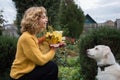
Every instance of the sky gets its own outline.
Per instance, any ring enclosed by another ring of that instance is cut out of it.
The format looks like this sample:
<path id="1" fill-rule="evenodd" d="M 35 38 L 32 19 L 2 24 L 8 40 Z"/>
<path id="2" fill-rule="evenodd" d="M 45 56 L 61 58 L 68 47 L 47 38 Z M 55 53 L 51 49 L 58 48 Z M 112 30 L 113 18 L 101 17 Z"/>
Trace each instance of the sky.
<path id="1" fill-rule="evenodd" d="M 74 0 L 77 5 L 82 9 L 85 15 L 88 14 L 98 23 L 102 23 L 108 20 L 110 20 L 115 21 L 115 20 L 120 18 L 120 0 Z M 16 10 L 13 2 L 11 1 L 13 0 L 0 0 L 0 11 L 1 9 L 5 12 L 3 12 L 4 19 L 8 21 L 8 23 L 13 23 L 14 19 L 15 21 L 16 15 Z"/>
<path id="2" fill-rule="evenodd" d="M 106 20 L 110 20 L 115 21 L 116 19 L 120 19 L 120 0 L 75 0 L 75 3 L 80 7 L 81 7 L 85 15 L 88 14 L 98 23 L 102 23 L 108 21 Z"/>
<path id="3" fill-rule="evenodd" d="M 13 2 L 11 1 L 13 0 L 0 0 L 0 10 L 1 10 L 5 11 L 2 13 L 4 17 L 4 19 L 8 21 L 7 24 L 9 24 L 13 23 L 13 22 L 16 18 L 16 9 Z"/>

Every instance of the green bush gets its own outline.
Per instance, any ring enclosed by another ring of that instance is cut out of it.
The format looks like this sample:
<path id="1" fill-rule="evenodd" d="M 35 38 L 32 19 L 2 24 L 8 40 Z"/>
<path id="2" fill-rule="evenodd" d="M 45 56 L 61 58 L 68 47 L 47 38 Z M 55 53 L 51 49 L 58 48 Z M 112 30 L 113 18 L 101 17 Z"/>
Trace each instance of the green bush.
<path id="1" fill-rule="evenodd" d="M 77 43 L 74 44 L 71 44 L 69 43 L 66 46 L 58 49 L 57 49 L 57 52 L 55 58 L 52 60 L 57 63 L 58 65 L 62 65 L 62 66 L 75 66 L 71 64 L 76 64 L 76 62 L 74 62 L 75 61 L 74 59 L 76 59 L 76 58 L 74 58 L 76 56 L 78 55 L 79 49 L 78 49 Z M 73 57 L 73 59 L 71 59 L 71 57 L 70 57 L 70 59 L 68 59 L 69 58 L 69 56 L 72 56 Z M 73 61 L 74 63 L 72 63 Z M 70 60 L 72 60 L 70 61 Z"/>
<path id="2" fill-rule="evenodd" d="M 119 62 L 120 58 L 120 30 L 118 29 L 111 29 L 107 28 L 103 27 L 105 28 L 100 28 L 92 30 L 85 34 L 81 36 L 79 40 L 80 40 L 79 46 L 80 52 L 80 56 L 79 54 L 80 58 L 80 62 L 81 68 L 80 74 L 83 76 L 84 80 L 95 80 L 95 77 L 97 73 L 97 67 L 96 62 L 92 59 L 88 58 L 86 52 L 87 49 L 92 48 L 96 45 L 105 45 L 109 46 L 114 54 L 117 61 Z"/>
<path id="3" fill-rule="evenodd" d="M 0 37 L 2 34 L 2 30 L 0 28 Z"/>
<path id="4" fill-rule="evenodd" d="M 65 67 L 61 66 L 60 68 L 59 66 L 59 71 L 60 69 L 59 74 L 59 79 L 62 80 L 80 80 L 79 67 Z"/>
<path id="5" fill-rule="evenodd" d="M 59 80 L 83 80 L 81 75 L 79 74 L 80 68 L 80 64 L 78 62 L 78 58 L 80 57 L 71 57 L 67 58 L 67 64 L 70 66 L 64 66 L 60 65 L 59 68 Z"/>
<path id="6" fill-rule="evenodd" d="M 16 50 L 16 48 L 17 38 L 8 36 L 0 36 L 0 73 L 2 73 L 0 76 L 0 80 L 7 80 L 9 79 L 5 79 L 9 72 L 11 65 L 11 64 L 13 61 Z"/>

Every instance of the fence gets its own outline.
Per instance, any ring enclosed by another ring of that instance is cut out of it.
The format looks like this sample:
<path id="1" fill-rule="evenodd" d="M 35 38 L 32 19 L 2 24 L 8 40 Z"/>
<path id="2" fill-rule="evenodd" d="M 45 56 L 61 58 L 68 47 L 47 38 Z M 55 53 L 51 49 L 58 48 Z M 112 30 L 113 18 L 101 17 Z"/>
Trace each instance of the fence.
<path id="1" fill-rule="evenodd" d="M 94 29 L 101 27 L 105 27 L 114 28 L 118 28 L 116 26 L 112 26 L 104 24 L 84 24 L 84 32 L 88 32 L 89 30 Z"/>

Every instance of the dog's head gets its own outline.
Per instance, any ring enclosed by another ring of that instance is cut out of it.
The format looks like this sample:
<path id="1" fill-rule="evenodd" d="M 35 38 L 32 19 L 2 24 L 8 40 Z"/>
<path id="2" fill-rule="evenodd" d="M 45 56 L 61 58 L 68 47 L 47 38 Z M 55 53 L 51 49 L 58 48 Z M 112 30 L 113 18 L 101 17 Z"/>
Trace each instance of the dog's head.
<path id="1" fill-rule="evenodd" d="M 87 53 L 88 57 L 89 57 L 96 60 L 97 61 L 98 61 L 107 57 L 107 55 L 111 53 L 111 51 L 109 47 L 104 45 L 96 45 L 98 46 L 93 47 L 95 48 L 87 49 Z"/>

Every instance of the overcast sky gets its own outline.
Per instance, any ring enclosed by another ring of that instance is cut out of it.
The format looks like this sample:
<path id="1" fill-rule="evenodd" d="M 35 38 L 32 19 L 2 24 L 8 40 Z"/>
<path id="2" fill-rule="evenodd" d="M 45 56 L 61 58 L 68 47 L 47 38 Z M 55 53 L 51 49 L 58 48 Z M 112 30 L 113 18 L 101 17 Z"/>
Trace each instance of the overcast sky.
<path id="1" fill-rule="evenodd" d="M 119 18 L 120 18 L 120 0 L 75 0 L 76 4 L 77 4 L 81 7 L 84 12 L 85 15 L 88 14 L 98 23 L 100 23 L 104 22 L 108 20 L 112 20 L 114 21 Z M 4 13 L 4 17 L 7 21 L 8 19 L 8 23 L 13 23 L 13 19 L 14 21 L 16 17 L 16 10 L 13 2 L 11 1 L 13 0 L 0 0 L 0 10 L 2 9 L 4 11 L 3 15 Z"/>
<path id="2" fill-rule="evenodd" d="M 77 4 L 81 7 L 84 12 L 84 14 L 89 14 L 96 22 L 101 23 L 106 21 L 109 20 L 115 21 L 116 19 L 120 18 L 120 0 L 75 0 L 76 4 Z"/>
<path id="3" fill-rule="evenodd" d="M 8 21 L 8 23 L 13 23 L 14 19 L 15 21 L 16 15 L 16 10 L 13 2 L 11 1 L 13 0 L 0 0 L 0 10 L 1 10 L 5 11 L 3 13 L 4 19 Z"/>

